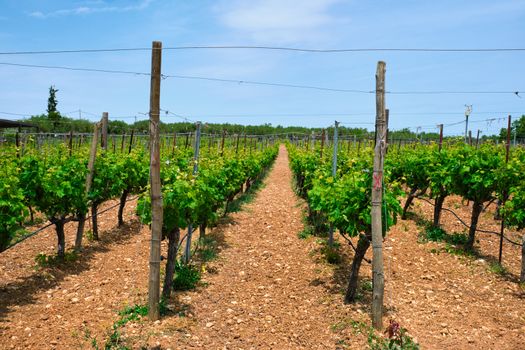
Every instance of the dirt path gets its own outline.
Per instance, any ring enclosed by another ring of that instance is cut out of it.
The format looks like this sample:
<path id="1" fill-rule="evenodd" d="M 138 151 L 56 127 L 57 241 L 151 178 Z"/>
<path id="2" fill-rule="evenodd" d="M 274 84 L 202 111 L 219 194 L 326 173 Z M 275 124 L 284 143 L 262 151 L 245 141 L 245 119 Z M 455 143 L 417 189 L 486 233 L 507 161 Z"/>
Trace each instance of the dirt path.
<path id="1" fill-rule="evenodd" d="M 333 303 L 341 305 L 339 292 L 334 294 L 327 291 L 319 277 L 324 267 L 315 263 L 311 256 L 312 244 L 298 239 L 297 234 L 302 228 L 302 207 L 297 204 L 297 199 L 291 188 L 291 177 L 286 150 L 282 147 L 273 169 L 265 180 L 265 186 L 257 195 L 255 201 L 244 207 L 243 211 L 231 215 L 232 222 L 215 230 L 214 235 L 223 236 L 224 241 L 220 259 L 214 266 L 219 272 L 207 275 L 205 281 L 208 285 L 201 292 L 184 294 L 179 299 L 190 304 L 192 316 L 195 320 L 181 336 L 168 330 L 176 328 L 176 320 L 165 320 L 156 331 L 170 337 L 157 337 L 163 348 L 254 349 L 334 349 L 338 338 L 331 330 L 337 310 Z"/>

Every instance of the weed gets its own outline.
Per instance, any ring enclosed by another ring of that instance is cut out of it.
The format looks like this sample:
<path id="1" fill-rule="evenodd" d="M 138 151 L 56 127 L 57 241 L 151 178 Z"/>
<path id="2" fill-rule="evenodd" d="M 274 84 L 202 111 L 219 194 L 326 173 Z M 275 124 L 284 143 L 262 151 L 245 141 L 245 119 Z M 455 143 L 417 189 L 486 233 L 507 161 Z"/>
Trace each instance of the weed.
<path id="1" fill-rule="evenodd" d="M 489 266 L 489 270 L 494 273 L 500 275 L 506 275 L 508 272 L 506 268 L 498 262 L 491 262 Z"/>
<path id="2" fill-rule="evenodd" d="M 361 284 L 361 288 L 363 291 L 372 292 L 373 290 L 373 285 L 372 281 L 363 281 Z"/>
<path id="3" fill-rule="evenodd" d="M 326 245 L 321 248 L 321 252 L 324 256 L 326 260 L 329 264 L 333 264 L 335 265 L 339 264 L 342 260 L 342 258 L 337 247 L 330 247 Z"/>
<path id="4" fill-rule="evenodd" d="M 88 241 L 93 242 L 95 239 L 93 233 L 93 231 L 91 230 L 86 230 L 85 233 L 85 235 Z"/>
<path id="5" fill-rule="evenodd" d="M 36 268 L 41 268 L 57 266 L 64 262 L 68 263 L 69 262 L 74 262 L 78 260 L 79 256 L 75 251 L 69 251 L 65 253 L 63 260 L 62 260 L 56 255 L 48 255 L 44 253 L 39 253 L 35 258 Z"/>
<path id="6" fill-rule="evenodd" d="M 443 241 L 447 235 L 447 234 L 443 229 L 434 227 L 430 227 L 425 230 L 426 238 L 427 239 L 431 241 Z"/>
<path id="7" fill-rule="evenodd" d="M 174 290 L 190 290 L 196 288 L 201 278 L 201 274 L 199 270 L 195 266 L 188 264 L 184 264 L 180 262 L 177 262 L 175 268 L 175 277 L 173 281 L 173 286 Z"/>
<path id="8" fill-rule="evenodd" d="M 313 231 L 311 227 L 309 226 L 304 226 L 306 227 L 297 234 L 297 235 L 299 239 L 306 239 L 313 235 Z"/>
<path id="9" fill-rule="evenodd" d="M 199 243 L 201 247 L 198 252 L 199 256 L 203 262 L 206 262 L 214 260 L 217 258 L 217 244 L 216 240 L 212 237 L 211 236 L 207 236 L 200 239 Z"/>
<path id="10" fill-rule="evenodd" d="M 368 345 L 371 350 L 389 350 L 393 349 L 406 350 L 419 350 L 419 345 L 407 334 L 407 330 L 401 327 L 398 322 L 390 319 L 390 323 L 384 333 L 388 336 L 387 337 L 379 336 L 371 329 L 368 330 Z"/>

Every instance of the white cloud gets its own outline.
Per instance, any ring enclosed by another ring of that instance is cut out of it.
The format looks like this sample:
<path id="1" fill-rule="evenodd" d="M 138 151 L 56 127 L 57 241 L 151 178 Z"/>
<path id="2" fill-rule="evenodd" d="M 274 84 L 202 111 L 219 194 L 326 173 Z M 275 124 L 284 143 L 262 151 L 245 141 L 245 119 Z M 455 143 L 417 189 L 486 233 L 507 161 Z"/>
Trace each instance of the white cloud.
<path id="1" fill-rule="evenodd" d="M 310 42 L 324 36 L 323 27 L 338 21 L 329 11 L 332 6 L 342 0 L 303 0 L 299 2 L 292 0 L 239 0 L 226 3 L 218 8 L 221 22 L 242 35 L 247 35 L 257 42 L 287 43 Z"/>
<path id="2" fill-rule="evenodd" d="M 138 11 L 146 9 L 154 0 L 143 0 L 139 3 L 134 5 L 118 6 L 101 6 L 97 7 L 92 5 L 103 5 L 107 4 L 103 1 L 91 1 L 86 4 L 91 6 L 79 6 L 75 8 L 65 9 L 56 10 L 51 12 L 45 13 L 40 11 L 36 11 L 29 13 L 29 16 L 43 19 L 53 17 L 67 16 L 74 15 L 86 15 L 98 13 L 119 12 L 123 12 Z"/>

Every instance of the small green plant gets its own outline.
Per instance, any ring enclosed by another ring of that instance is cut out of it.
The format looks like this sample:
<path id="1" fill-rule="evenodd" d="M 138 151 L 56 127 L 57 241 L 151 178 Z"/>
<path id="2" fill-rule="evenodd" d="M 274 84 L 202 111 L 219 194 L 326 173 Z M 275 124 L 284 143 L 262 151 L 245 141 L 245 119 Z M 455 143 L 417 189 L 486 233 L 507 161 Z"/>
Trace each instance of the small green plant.
<path id="1" fill-rule="evenodd" d="M 180 262 L 177 262 L 175 268 L 175 276 L 173 282 L 173 286 L 174 290 L 188 290 L 195 289 L 200 281 L 201 277 L 200 271 L 194 266 L 189 264 L 184 264 Z"/>
<path id="2" fill-rule="evenodd" d="M 56 255 L 48 255 L 44 253 L 39 253 L 35 258 L 36 268 L 43 268 L 56 266 L 63 262 L 74 262 L 78 260 L 79 256 L 75 251 L 69 251 L 65 253 L 63 261 Z"/>
<path id="3" fill-rule="evenodd" d="M 91 230 L 86 230 L 85 233 L 85 235 L 88 241 L 93 242 L 95 239 L 93 233 L 93 231 Z"/>
<path id="4" fill-rule="evenodd" d="M 426 239 L 427 239 L 431 241 L 443 241 L 447 235 L 447 234 L 443 229 L 434 227 L 431 227 L 426 229 L 425 234 L 426 232 Z"/>
<path id="5" fill-rule="evenodd" d="M 321 249 L 321 252 L 328 263 L 336 265 L 340 263 L 342 260 L 341 256 L 337 248 L 338 247 L 332 246 L 334 247 L 329 247 L 328 245 L 324 245 Z"/>
<path id="6" fill-rule="evenodd" d="M 199 243 L 200 243 L 201 247 L 198 252 L 199 256 L 203 262 L 206 262 L 214 260 L 217 258 L 217 244 L 216 240 L 209 236 L 205 236 L 207 237 L 202 238 Z"/>
<path id="7" fill-rule="evenodd" d="M 408 335 L 407 330 L 401 327 L 398 322 L 390 319 L 390 323 L 385 331 L 386 337 L 376 335 L 373 329 L 369 329 L 368 338 L 368 345 L 371 350 L 420 350 L 419 344 L 418 344 Z"/>
<path id="8" fill-rule="evenodd" d="M 370 292 L 373 291 L 373 285 L 372 281 L 363 281 L 361 284 L 361 289 L 364 291 Z"/>
<path id="9" fill-rule="evenodd" d="M 489 270 L 494 273 L 500 275 L 506 275 L 508 272 L 506 268 L 498 262 L 491 262 L 489 266 Z"/>
<path id="10" fill-rule="evenodd" d="M 143 305 L 136 304 L 132 306 L 126 306 L 122 311 L 118 312 L 121 317 L 115 324 L 120 327 L 124 325 L 130 321 L 136 321 L 143 317 L 147 316 L 148 312 L 148 305 Z"/>
<path id="11" fill-rule="evenodd" d="M 297 234 L 297 235 L 299 239 L 306 239 L 313 235 L 313 232 L 311 227 L 309 226 L 304 226 L 306 227 Z"/>

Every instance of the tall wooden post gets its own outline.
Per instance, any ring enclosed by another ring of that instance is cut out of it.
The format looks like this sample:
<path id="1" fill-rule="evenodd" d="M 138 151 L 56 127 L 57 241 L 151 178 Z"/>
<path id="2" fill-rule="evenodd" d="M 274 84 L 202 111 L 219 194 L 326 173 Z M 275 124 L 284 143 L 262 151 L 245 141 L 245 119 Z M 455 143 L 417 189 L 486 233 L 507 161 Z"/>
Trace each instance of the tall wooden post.
<path id="1" fill-rule="evenodd" d="M 87 201 L 87 199 L 92 183 L 94 173 L 94 169 L 96 158 L 96 154 L 98 143 L 98 134 L 102 124 L 100 121 L 99 123 L 95 123 L 93 137 L 91 145 L 89 158 L 88 163 L 88 172 L 85 183 L 85 197 Z M 86 212 L 80 213 L 79 222 L 77 229 L 77 233 L 75 243 L 75 250 L 80 252 L 81 248 L 85 222 Z"/>
<path id="2" fill-rule="evenodd" d="M 222 158 L 224 151 L 225 136 L 226 132 L 227 131 L 223 130 L 222 138 L 220 146 L 221 147 L 220 154 Z"/>
<path id="3" fill-rule="evenodd" d="M 477 132 L 476 143 L 476 149 L 480 148 L 479 147 L 479 141 L 480 131 L 478 128 Z"/>
<path id="4" fill-rule="evenodd" d="M 443 150 L 442 149 L 443 137 L 443 124 L 440 124 L 439 126 L 440 130 L 439 139 L 439 151 Z"/>
<path id="5" fill-rule="evenodd" d="M 73 142 L 73 130 L 70 130 L 68 142 L 68 146 L 69 154 L 70 158 L 72 156 Z"/>
<path id="6" fill-rule="evenodd" d="M 382 217 L 381 217 L 383 181 L 383 169 L 384 155 L 386 144 L 386 131 L 387 127 L 385 117 L 385 62 L 379 61 L 377 66 L 376 79 L 376 143 L 374 151 L 373 173 L 372 186 L 372 196 L 371 221 L 373 257 L 372 267 L 373 275 L 372 323 L 374 328 L 379 330 L 383 328 L 382 318 L 383 310 L 384 284 L 383 256 L 382 245 Z"/>
<path id="7" fill-rule="evenodd" d="M 194 156 L 193 160 L 194 160 L 193 174 L 194 178 L 198 172 L 198 166 L 200 149 L 201 127 L 201 122 L 197 122 L 196 129 L 196 133 L 194 149 Z M 184 261 L 187 265 L 190 261 L 191 257 L 191 246 L 192 242 L 193 226 L 191 222 L 188 225 L 188 230 L 186 238 L 186 243 L 184 257 Z"/>
<path id="8" fill-rule="evenodd" d="M 323 150 L 325 142 L 325 129 L 323 129 L 322 132 L 321 141 L 321 145 L 320 156 L 322 159 L 323 155 Z"/>
<path id="9" fill-rule="evenodd" d="M 337 163 L 338 141 L 338 128 L 339 122 L 335 120 L 333 139 L 333 148 L 332 169 L 332 176 L 335 182 L 335 180 L 337 172 Z M 330 225 L 329 229 L 329 233 L 328 242 L 329 247 L 333 247 L 334 239 L 333 235 L 334 233 L 334 229 L 333 225 Z"/>
<path id="10" fill-rule="evenodd" d="M 126 136 L 126 132 L 124 131 L 122 135 L 121 144 L 120 152 L 123 153 L 124 151 L 125 140 Z"/>
<path id="11" fill-rule="evenodd" d="M 520 278 L 520 283 L 525 283 L 525 233 L 522 238 L 522 262 Z"/>
<path id="12" fill-rule="evenodd" d="M 108 112 L 103 112 L 102 120 L 101 139 L 101 146 L 104 151 L 107 151 L 108 145 Z"/>
<path id="13" fill-rule="evenodd" d="M 499 247 L 499 253 L 498 258 L 499 264 L 501 264 L 502 258 L 503 243 L 504 235 L 504 222 L 505 222 L 504 218 L 504 214 L 501 214 L 500 238 Z M 506 156 L 505 160 L 507 165 L 509 158 L 510 147 L 511 125 L 511 117 L 509 114 L 508 118 L 508 122 L 506 142 Z M 503 197 L 500 203 L 500 207 L 503 207 L 507 198 L 508 195 L 506 190 L 505 189 L 502 193 Z"/>
<path id="14" fill-rule="evenodd" d="M 178 133 L 174 132 L 173 137 L 172 151 L 172 155 L 174 154 L 176 149 L 177 143 L 177 134 Z"/>
<path id="15" fill-rule="evenodd" d="M 160 264 L 161 238 L 163 219 L 163 212 L 160 177 L 160 145 L 159 141 L 160 107 L 161 60 L 162 54 L 162 42 L 154 41 L 152 45 L 151 81 L 150 94 L 150 188 L 152 217 L 151 224 L 151 231 L 149 287 L 148 292 L 148 316 L 150 320 L 158 320 L 160 316 L 159 304 L 160 298 Z"/>
<path id="16" fill-rule="evenodd" d="M 128 150 L 128 154 L 131 153 L 133 144 L 134 136 L 134 129 L 132 129 L 130 137 L 129 147 Z"/>

